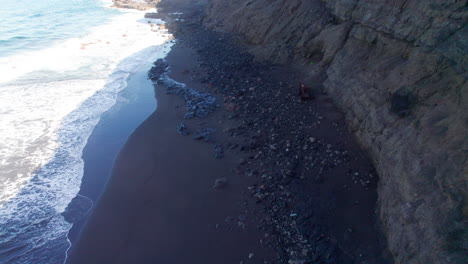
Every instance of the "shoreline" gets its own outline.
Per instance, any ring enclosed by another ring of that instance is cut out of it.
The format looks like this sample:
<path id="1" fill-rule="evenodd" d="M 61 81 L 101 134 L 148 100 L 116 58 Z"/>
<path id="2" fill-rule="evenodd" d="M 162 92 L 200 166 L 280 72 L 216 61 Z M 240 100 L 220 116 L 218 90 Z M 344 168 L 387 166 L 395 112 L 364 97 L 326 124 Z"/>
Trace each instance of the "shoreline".
<path id="1" fill-rule="evenodd" d="M 348 131 L 341 114 L 324 93 L 315 92 L 313 101 L 303 103 L 296 93 L 295 83 L 302 78 L 299 70 L 256 63 L 226 35 L 203 30 L 198 22 L 202 20 L 195 11 L 178 18 L 168 17 L 168 26 L 176 35 L 177 43 L 168 55 L 166 63 L 159 63 L 152 70 L 152 79 L 160 84 L 155 86 L 161 107 L 139 126 L 129 139 L 117 160 L 108 186 L 86 228 L 70 263 L 98 263 L 111 260 L 115 263 L 160 261 L 174 263 L 217 263 L 227 254 L 233 263 L 256 263 L 261 260 L 270 263 L 305 263 L 308 259 L 327 263 L 349 263 L 356 261 L 391 263 L 375 213 L 377 178 L 371 162 Z M 163 86 L 169 83 L 158 81 L 166 66 L 170 67 L 169 78 L 202 92 L 216 96 L 219 108 L 205 118 L 187 120 L 184 100 L 174 95 L 166 95 Z M 215 254 L 202 246 L 214 241 L 237 241 L 236 246 L 216 248 Z M 205 207 L 196 207 L 199 201 L 207 202 L 214 199 L 220 203 Z M 167 14 L 182 11 L 178 6 L 160 12 Z M 200 131 L 215 131 L 211 137 L 198 136 Z M 279 88 L 286 97 L 279 99 L 273 88 Z M 192 140 L 194 136 L 203 139 L 207 139 L 208 143 Z M 226 195 L 231 199 L 223 200 L 213 194 Z M 243 236 L 245 227 L 250 229 L 251 236 Z M 175 253 L 181 250 L 190 253 L 183 257 Z M 310 127 L 304 124 L 306 116 L 310 117 Z M 221 181 L 221 190 L 213 189 Z M 281 107 L 274 110 L 272 101 Z M 224 157 L 216 160 L 220 150 Z M 290 149 L 294 149 L 297 155 L 292 157 Z M 215 172 L 221 165 L 223 173 Z M 183 227 L 186 233 L 181 233 L 177 230 Z M 318 80 L 315 91 L 320 91 Z M 106 243 L 106 248 L 98 247 Z"/>
<path id="2" fill-rule="evenodd" d="M 0 255 L 0 262 L 16 263 L 36 262 L 59 263 L 63 262 L 84 216 L 88 214 L 104 185 L 116 154 L 134 128 L 153 112 L 155 104 L 151 84 L 147 79 L 146 72 L 151 66 L 151 61 L 164 55 L 171 44 L 170 36 L 160 26 L 161 21 L 144 19 L 144 12 L 117 12 L 100 12 L 102 23 L 88 27 L 83 34 L 61 39 L 44 48 L 30 50 L 5 57 L 7 73 L 2 80 L 4 111 L 5 136 L 3 153 L 12 154 L 5 159 L 2 177 L 5 189 L 1 196 L 7 198 L 0 211 L 1 225 L 6 227 L 0 232 L 2 248 Z M 87 183 L 83 178 L 84 171 L 94 171 L 96 177 Z M 101 140 L 93 141 L 94 136 L 107 129 L 109 137 L 99 135 Z M 138 93 L 143 99 L 131 107 Z M 151 106 L 145 111 L 142 101 L 148 101 Z M 146 63 L 146 71 L 134 73 Z M 131 109 L 122 111 L 118 104 Z M 144 85 L 136 79 L 145 80 Z M 138 89 L 145 91 L 137 93 Z"/>
<path id="3" fill-rule="evenodd" d="M 159 31 L 165 38 L 165 42 L 156 41 L 153 46 L 149 46 L 125 58 L 119 62 L 118 67 L 123 63 L 130 63 L 132 68 L 128 71 L 129 75 L 119 81 L 124 83 L 125 87 L 117 92 L 115 104 L 102 114 L 99 121 L 93 129 L 82 152 L 82 157 L 84 165 L 82 178 L 78 194 L 72 200 L 62 214 L 72 226 L 67 232 L 66 237 L 70 245 L 66 252 L 65 263 L 79 238 L 89 216 L 93 213 L 95 205 L 104 191 L 110 176 L 116 157 L 134 130 L 149 116 L 155 111 L 157 104 L 151 82 L 147 79 L 147 73 L 152 64 L 152 59 L 142 58 L 141 54 L 145 53 L 151 58 L 165 57 L 172 46 L 172 38 L 163 30 L 159 26 L 161 21 L 144 18 L 144 12 L 128 10 L 142 16 L 136 23 L 148 24 L 153 32 Z M 112 79 L 114 72 L 108 76 L 108 80 Z M 126 33 L 121 37 L 127 37 Z M 148 53 L 149 49 L 153 51 Z"/>
<path id="4" fill-rule="evenodd" d="M 65 253 L 64 263 L 68 262 L 69 256 L 80 237 L 83 229 L 105 189 L 110 177 L 111 172 L 118 154 L 130 136 L 138 126 L 156 110 L 157 104 L 151 82 L 148 80 L 147 73 L 150 68 L 154 59 L 167 56 L 173 41 L 171 36 L 160 26 L 164 21 L 145 17 L 143 10 L 122 7 L 110 6 L 108 8 L 125 10 L 122 15 L 135 13 L 141 16 L 135 23 L 142 23 L 151 27 L 151 32 L 158 32 L 165 41 L 160 43 L 154 39 L 148 39 L 154 41 L 153 45 L 140 50 L 119 62 L 117 66 L 130 61 L 132 67 L 127 77 L 121 80 L 126 87 L 117 92 L 115 104 L 101 114 L 99 121 L 93 129 L 82 152 L 82 158 L 84 165 L 82 178 L 78 194 L 72 200 L 62 214 L 68 223 L 73 224 L 66 234 L 69 246 Z M 81 45 L 81 49 L 85 49 L 87 45 L 92 45 L 97 43 L 86 43 Z M 146 53 L 148 57 L 153 59 L 141 58 L 141 53 Z M 108 76 L 108 81 L 112 79 L 114 72 Z M 151 12 L 154 8 L 147 8 Z M 149 49 L 154 50 L 148 54 Z M 127 37 L 126 33 L 121 37 Z"/>
<path id="5" fill-rule="evenodd" d="M 127 82 L 127 87 L 120 92 L 116 104 L 103 114 L 100 121 L 94 129 L 83 151 L 84 171 L 78 196 L 83 196 L 93 201 L 93 206 L 102 194 L 119 151 L 124 145 L 130 135 L 157 107 L 157 103 L 154 99 L 154 94 L 151 88 L 151 83 L 147 78 L 147 71 L 151 66 L 150 62 L 140 68 L 140 70 L 128 77 Z M 93 209 L 92 207 L 89 212 L 78 221 L 74 223 L 67 236 L 72 244 L 78 239 L 79 233 L 85 223 L 87 217 Z"/>

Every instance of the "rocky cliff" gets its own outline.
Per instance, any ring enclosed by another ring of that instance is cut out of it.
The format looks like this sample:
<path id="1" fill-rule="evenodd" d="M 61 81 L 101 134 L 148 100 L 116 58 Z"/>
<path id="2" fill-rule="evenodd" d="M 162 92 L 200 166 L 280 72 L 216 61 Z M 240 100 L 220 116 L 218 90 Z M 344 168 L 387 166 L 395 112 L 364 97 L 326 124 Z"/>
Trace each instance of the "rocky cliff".
<path id="1" fill-rule="evenodd" d="M 324 92 L 329 93 L 345 114 L 350 128 L 373 158 L 380 177 L 379 188 L 379 213 L 390 249 L 397 263 L 461 263 L 466 257 L 467 236 L 466 221 L 468 210 L 466 204 L 468 108 L 467 69 L 468 65 L 467 0 L 271 0 L 209 0 L 205 24 L 210 28 L 237 33 L 259 59 L 280 63 L 292 63 L 305 71 L 305 80 L 322 80 Z"/>

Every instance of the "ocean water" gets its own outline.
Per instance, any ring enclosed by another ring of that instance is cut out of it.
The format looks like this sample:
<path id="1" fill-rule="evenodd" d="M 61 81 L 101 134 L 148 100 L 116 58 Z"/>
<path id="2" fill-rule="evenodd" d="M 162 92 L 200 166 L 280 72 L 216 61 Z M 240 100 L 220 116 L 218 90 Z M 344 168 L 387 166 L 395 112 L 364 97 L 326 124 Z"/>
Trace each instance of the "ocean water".
<path id="1" fill-rule="evenodd" d="M 126 79 L 151 61 L 164 57 L 172 45 L 171 36 L 156 26 L 163 21 L 143 19 L 143 12 L 109 8 L 111 1 L 93 0 L 2 0 L 0 9 L 0 263 L 42 264 L 51 263 L 64 263 L 70 245 L 67 234 L 74 222 L 90 210 L 92 203 L 87 197 L 78 196 L 83 172 L 82 152 L 90 135 L 104 113 L 115 104 L 119 93 L 126 88 Z"/>

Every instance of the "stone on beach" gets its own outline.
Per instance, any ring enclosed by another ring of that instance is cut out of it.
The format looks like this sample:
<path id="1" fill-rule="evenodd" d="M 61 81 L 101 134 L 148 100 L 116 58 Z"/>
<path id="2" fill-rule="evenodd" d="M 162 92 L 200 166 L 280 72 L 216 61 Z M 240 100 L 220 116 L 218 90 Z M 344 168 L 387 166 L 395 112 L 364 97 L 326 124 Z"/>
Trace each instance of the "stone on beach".
<path id="1" fill-rule="evenodd" d="M 212 141 L 212 135 L 215 131 L 215 129 L 211 128 L 204 128 L 195 132 L 193 139 L 196 140 Z"/>
<path id="2" fill-rule="evenodd" d="M 189 134 L 188 130 L 187 129 L 187 128 L 184 123 L 180 123 L 177 127 L 177 133 L 181 135 L 185 135 L 184 136 Z"/>
<path id="3" fill-rule="evenodd" d="M 215 180 L 213 187 L 215 189 L 219 189 L 226 188 L 228 184 L 228 182 L 227 178 L 223 177 L 221 178 L 219 178 Z"/>
<path id="4" fill-rule="evenodd" d="M 221 144 L 217 144 L 215 147 L 215 158 L 220 159 L 224 157 L 224 152 L 223 145 Z"/>

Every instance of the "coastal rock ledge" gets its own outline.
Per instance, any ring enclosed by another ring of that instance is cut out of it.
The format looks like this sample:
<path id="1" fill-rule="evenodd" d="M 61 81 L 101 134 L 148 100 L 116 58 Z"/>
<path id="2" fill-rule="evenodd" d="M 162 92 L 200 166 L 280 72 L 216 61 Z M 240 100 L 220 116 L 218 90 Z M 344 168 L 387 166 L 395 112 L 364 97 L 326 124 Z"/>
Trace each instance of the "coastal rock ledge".
<path id="1" fill-rule="evenodd" d="M 378 209 L 389 247 L 396 263 L 414 264 L 425 263 L 466 263 L 467 230 L 465 223 L 468 212 L 466 204 L 468 107 L 467 70 L 468 66 L 467 1 L 415 0 L 388 0 L 376 1 L 342 0 L 208 0 L 207 13 L 204 23 L 207 27 L 239 35 L 258 59 L 281 63 L 292 63 L 303 69 L 307 80 L 323 80 L 323 87 L 345 114 L 349 126 L 365 149 L 371 154 L 379 174 Z"/>
<path id="2" fill-rule="evenodd" d="M 121 8 L 134 9 L 138 10 L 143 11 L 150 9 L 154 9 L 156 6 L 160 1 L 161 0 L 113 0 L 113 4 L 112 7 Z"/>

